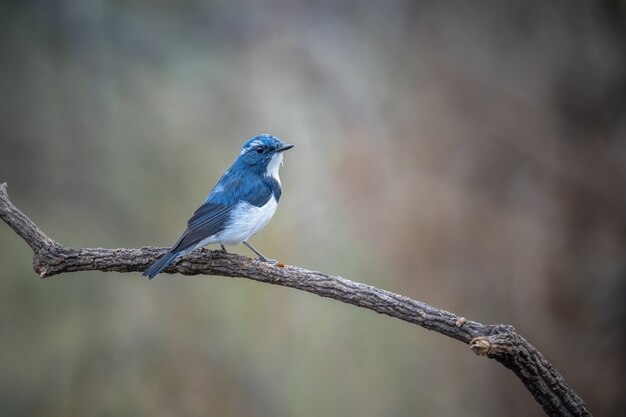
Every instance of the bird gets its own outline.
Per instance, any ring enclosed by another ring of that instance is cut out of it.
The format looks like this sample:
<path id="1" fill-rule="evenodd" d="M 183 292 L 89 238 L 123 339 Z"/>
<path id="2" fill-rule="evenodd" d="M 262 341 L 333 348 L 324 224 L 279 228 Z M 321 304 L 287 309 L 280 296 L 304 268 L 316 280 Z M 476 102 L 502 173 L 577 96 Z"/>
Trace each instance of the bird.
<path id="1" fill-rule="evenodd" d="M 282 192 L 279 169 L 283 162 L 283 152 L 292 148 L 295 145 L 285 143 L 279 138 L 266 134 L 262 134 L 245 141 L 239 155 L 213 188 L 204 202 L 188 221 L 187 228 L 178 240 L 166 253 L 147 268 L 142 274 L 152 279 L 177 258 L 194 250 L 210 244 L 220 244 L 222 252 L 226 252 L 226 245 L 244 244 L 258 256 L 259 261 L 274 262 L 263 255 L 247 241 L 266 226 L 276 211 Z"/>

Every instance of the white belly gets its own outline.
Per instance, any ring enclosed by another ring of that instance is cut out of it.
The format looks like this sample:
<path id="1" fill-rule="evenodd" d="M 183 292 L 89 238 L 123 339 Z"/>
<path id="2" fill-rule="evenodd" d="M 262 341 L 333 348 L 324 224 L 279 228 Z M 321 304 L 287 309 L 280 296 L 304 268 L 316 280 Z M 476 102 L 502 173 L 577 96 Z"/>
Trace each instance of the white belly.
<path id="1" fill-rule="evenodd" d="M 234 209 L 231 215 L 230 220 L 225 229 L 214 237 L 213 242 L 220 243 L 226 245 L 231 245 L 238 244 L 250 238 L 264 228 L 274 215 L 278 204 L 273 195 L 263 207 L 257 207 L 247 203 L 242 203 Z"/>

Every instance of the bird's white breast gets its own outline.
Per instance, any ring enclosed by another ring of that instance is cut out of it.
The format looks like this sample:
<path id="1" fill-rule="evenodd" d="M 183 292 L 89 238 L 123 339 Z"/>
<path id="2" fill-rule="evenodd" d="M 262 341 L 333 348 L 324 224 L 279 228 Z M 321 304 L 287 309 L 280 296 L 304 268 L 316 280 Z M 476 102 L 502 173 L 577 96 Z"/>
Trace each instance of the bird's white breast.
<path id="1" fill-rule="evenodd" d="M 273 155 L 269 162 L 267 166 L 267 170 L 265 174 L 267 176 L 275 179 L 280 186 L 281 183 L 279 175 L 279 169 L 282 164 L 283 160 L 283 156 L 282 152 Z"/>
<path id="2" fill-rule="evenodd" d="M 225 229 L 215 237 L 215 241 L 224 244 L 231 245 L 238 244 L 250 238 L 264 228 L 274 215 L 278 204 L 273 194 L 267 203 L 260 207 L 255 206 L 245 202 L 241 202 L 231 213 L 230 220 Z"/>

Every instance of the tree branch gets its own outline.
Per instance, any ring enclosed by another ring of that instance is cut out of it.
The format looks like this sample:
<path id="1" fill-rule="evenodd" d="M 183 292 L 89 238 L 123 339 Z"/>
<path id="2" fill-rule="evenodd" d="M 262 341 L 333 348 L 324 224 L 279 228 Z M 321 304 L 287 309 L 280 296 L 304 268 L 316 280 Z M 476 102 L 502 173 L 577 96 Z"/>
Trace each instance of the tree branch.
<path id="1" fill-rule="evenodd" d="M 508 325 L 483 325 L 410 298 L 340 277 L 292 266 L 264 263 L 239 255 L 203 250 L 193 252 L 179 259 L 166 268 L 164 272 L 191 275 L 203 274 L 246 278 L 261 282 L 289 287 L 330 298 L 403 320 L 452 338 L 467 344 L 473 352 L 496 360 L 514 372 L 549 416 L 590 416 L 582 399 L 566 384 L 564 379 L 542 355 L 539 351 Z M 66 272 L 88 271 L 141 272 L 156 259 L 166 252 L 166 248 L 145 247 L 136 249 L 67 248 L 49 238 L 27 217 L 10 202 L 7 192 L 7 186 L 4 182 L 0 187 L 0 216 L 34 251 L 33 265 L 35 271 L 43 278 Z"/>

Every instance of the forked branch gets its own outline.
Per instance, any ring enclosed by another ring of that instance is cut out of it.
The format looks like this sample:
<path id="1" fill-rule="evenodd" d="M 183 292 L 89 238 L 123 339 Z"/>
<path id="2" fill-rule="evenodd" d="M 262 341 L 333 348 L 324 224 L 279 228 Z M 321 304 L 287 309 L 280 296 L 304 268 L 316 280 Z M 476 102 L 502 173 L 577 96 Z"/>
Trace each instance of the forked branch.
<path id="1" fill-rule="evenodd" d="M 193 252 L 172 263 L 164 272 L 188 275 L 216 275 L 228 277 L 238 277 L 297 289 L 330 298 L 403 320 L 452 338 L 469 345 L 473 352 L 496 360 L 514 372 L 548 414 L 552 416 L 590 416 L 583 401 L 566 383 L 564 379 L 541 354 L 538 350 L 517 333 L 511 325 L 485 325 L 436 308 L 420 301 L 340 277 L 292 266 L 259 262 L 244 256 L 203 250 Z M 141 272 L 165 252 L 166 248 L 146 247 L 135 249 L 71 248 L 65 247 L 49 238 L 27 217 L 10 202 L 7 193 L 7 186 L 4 182 L 0 187 L 0 216 L 34 251 L 33 267 L 36 273 L 43 278 L 67 272 L 86 271 Z"/>

